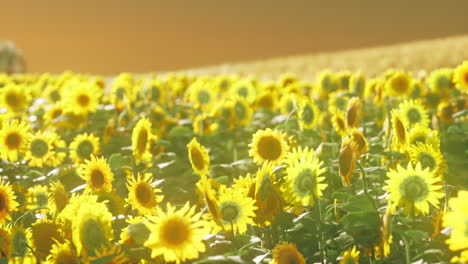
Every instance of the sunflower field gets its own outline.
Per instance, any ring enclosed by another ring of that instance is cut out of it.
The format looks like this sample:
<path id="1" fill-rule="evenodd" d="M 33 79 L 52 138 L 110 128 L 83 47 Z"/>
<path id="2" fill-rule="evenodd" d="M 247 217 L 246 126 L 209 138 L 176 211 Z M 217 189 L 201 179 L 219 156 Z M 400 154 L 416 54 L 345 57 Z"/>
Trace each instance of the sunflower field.
<path id="1" fill-rule="evenodd" d="M 0 263 L 90 263 L 94 264 L 115 263 L 271 263 L 275 264 L 334 263 L 468 263 L 468 189 L 468 60 L 456 67 L 416 73 L 400 70 L 388 70 L 377 76 L 367 76 L 360 72 L 320 71 L 311 82 L 286 73 L 273 80 L 262 80 L 254 77 L 229 75 L 203 76 L 180 73 L 146 76 L 124 73 L 112 78 L 73 73 L 0 75 Z"/>

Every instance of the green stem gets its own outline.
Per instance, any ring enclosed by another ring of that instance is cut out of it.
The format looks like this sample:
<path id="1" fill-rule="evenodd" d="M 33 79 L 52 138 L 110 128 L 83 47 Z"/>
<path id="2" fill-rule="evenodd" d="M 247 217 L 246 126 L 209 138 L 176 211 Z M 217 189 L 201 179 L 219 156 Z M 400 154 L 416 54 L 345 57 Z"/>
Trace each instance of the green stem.
<path id="1" fill-rule="evenodd" d="M 319 224 L 319 237 L 320 239 L 319 244 L 321 259 L 321 263 L 324 264 L 325 264 L 325 246 L 323 234 L 321 226 L 323 222 L 323 218 L 322 213 L 321 203 L 319 199 L 317 199 L 317 201 L 319 216 L 320 223 Z"/>
<path id="2" fill-rule="evenodd" d="M 404 242 L 405 246 L 406 263 L 407 264 L 411 264 L 410 247 L 408 239 L 403 235 L 402 234 L 402 238 Z"/>
<path id="3" fill-rule="evenodd" d="M 362 173 L 363 188 L 364 190 L 365 195 L 368 195 L 367 184 L 367 180 L 365 171 L 363 167 L 360 162 L 357 162 L 358 165 Z"/>

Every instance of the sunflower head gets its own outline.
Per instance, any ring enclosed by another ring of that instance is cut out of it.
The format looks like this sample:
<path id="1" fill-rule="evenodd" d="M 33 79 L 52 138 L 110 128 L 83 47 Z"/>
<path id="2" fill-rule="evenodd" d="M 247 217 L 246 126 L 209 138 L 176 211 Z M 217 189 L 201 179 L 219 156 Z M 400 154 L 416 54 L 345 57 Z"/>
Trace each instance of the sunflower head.
<path id="1" fill-rule="evenodd" d="M 340 110 L 334 110 L 332 117 L 332 119 L 331 119 L 336 132 L 343 137 L 344 135 L 345 137 L 348 132 L 348 127 L 344 112 Z"/>
<path id="2" fill-rule="evenodd" d="M 311 100 L 304 100 L 299 107 L 299 114 L 298 116 L 301 127 L 302 128 L 313 129 L 316 125 L 318 121 L 319 113 L 320 113 L 318 108 L 315 103 Z"/>
<path id="3" fill-rule="evenodd" d="M 79 258 L 77 254 L 69 241 L 62 242 L 64 243 L 57 242 L 53 244 L 50 253 L 47 258 L 47 263 L 52 264 L 64 264 L 62 263 L 71 264 L 77 264 L 81 263 Z"/>
<path id="4" fill-rule="evenodd" d="M 195 173 L 199 175 L 207 175 L 209 174 L 210 162 L 210 158 L 208 152 L 205 147 L 200 144 L 195 137 L 194 137 L 187 146 L 188 150 L 188 154 L 190 162 Z"/>
<path id="5" fill-rule="evenodd" d="M 406 126 L 402 118 L 400 113 L 395 109 L 393 110 L 392 111 L 392 115 L 393 137 L 393 142 L 397 150 L 398 149 L 402 149 L 406 147 L 408 143 L 408 134 Z"/>
<path id="6" fill-rule="evenodd" d="M 400 112 L 402 120 L 405 123 L 406 127 L 411 128 L 417 125 L 425 127 L 429 125 L 430 120 L 429 119 L 427 110 L 424 107 L 419 101 L 409 100 L 405 100 L 404 102 L 400 103 L 398 111 Z"/>
<path id="7" fill-rule="evenodd" d="M 131 204 L 133 208 L 138 210 L 140 214 L 149 215 L 153 214 L 158 204 L 162 201 L 164 197 L 161 190 L 156 188 L 152 186 L 152 173 L 146 173 L 144 174 L 138 174 L 137 179 L 131 178 L 128 180 L 127 187 L 129 191 L 129 195 L 127 200 L 129 204 Z"/>
<path id="8" fill-rule="evenodd" d="M 29 247 L 31 239 L 31 234 L 29 230 L 27 230 L 21 226 L 15 226 L 11 231 L 10 235 L 11 247 L 12 248 L 10 257 L 25 257 L 30 254 L 29 253 L 30 251 Z"/>
<path id="9" fill-rule="evenodd" d="M 244 126 L 248 125 L 251 119 L 253 110 L 251 108 L 246 99 L 242 97 L 236 97 L 232 102 L 232 108 L 233 120 L 234 124 L 241 125 L 239 126 Z"/>
<path id="10" fill-rule="evenodd" d="M 273 260 L 269 263 L 272 264 L 282 264 L 286 263 L 291 264 L 305 264 L 306 262 L 304 256 L 300 253 L 296 247 L 296 245 L 291 243 L 283 242 L 283 243 L 276 245 L 274 249 L 273 250 Z"/>
<path id="11" fill-rule="evenodd" d="M 48 133 L 43 132 L 39 132 L 30 136 L 28 142 L 29 147 L 26 153 L 26 159 L 29 160 L 29 165 L 37 167 L 43 167 L 49 159 L 53 158 L 52 145 L 53 137 Z"/>
<path id="12" fill-rule="evenodd" d="M 349 135 L 351 139 L 355 144 L 358 152 L 358 157 L 363 154 L 369 151 L 369 145 L 367 140 L 363 133 L 359 130 L 354 128 L 349 130 Z"/>
<path id="13" fill-rule="evenodd" d="M 218 204 L 220 213 L 220 219 L 225 229 L 232 232 L 241 234 L 247 232 L 247 224 L 253 224 L 253 217 L 255 217 L 255 212 L 256 206 L 254 205 L 255 201 L 248 197 L 244 197 L 241 190 L 236 190 L 232 188 L 221 188 L 220 191 Z"/>
<path id="14" fill-rule="evenodd" d="M 449 246 L 450 250 L 455 251 L 461 251 L 460 256 L 455 259 L 461 262 L 465 262 L 468 261 L 468 251 L 465 246 L 468 245 L 468 226 L 467 222 L 468 216 L 468 206 L 466 202 L 468 198 L 468 191 L 464 190 L 459 190 L 457 197 L 454 197 L 449 200 L 449 207 L 452 209 L 443 216 L 443 226 L 452 228 L 450 238 L 445 241 Z"/>
<path id="15" fill-rule="evenodd" d="M 432 145 L 421 143 L 415 144 L 417 145 L 412 145 L 408 148 L 408 152 L 410 159 L 413 163 L 420 163 L 423 169 L 428 168 L 431 173 L 435 176 L 440 176 L 442 177 L 445 170 L 445 161 L 441 152 L 433 147 Z"/>
<path id="16" fill-rule="evenodd" d="M 16 201 L 16 196 L 13 191 L 11 185 L 10 185 L 2 180 L 0 180 L 0 223 L 5 224 L 6 220 L 11 218 L 9 213 L 16 211 L 19 205 Z"/>
<path id="17" fill-rule="evenodd" d="M 104 157 L 97 158 L 96 156 L 92 155 L 90 160 L 86 160 L 84 164 L 81 164 L 78 170 L 79 176 L 87 181 L 86 189 L 93 193 L 97 193 L 102 192 L 107 193 L 112 190 L 112 183 L 114 179 L 114 175 L 109 165 Z"/>
<path id="18" fill-rule="evenodd" d="M 84 162 L 84 160 L 89 160 L 92 154 L 97 155 L 100 150 L 99 138 L 93 134 L 89 134 L 85 133 L 77 136 L 74 139 L 70 144 L 70 147 L 72 150 L 70 154 L 70 158 L 77 164 L 80 164 Z"/>
<path id="19" fill-rule="evenodd" d="M 391 95 L 392 96 L 402 96 L 407 95 L 411 93 L 411 86 L 412 78 L 410 74 L 402 71 L 396 71 L 392 73 L 390 73 L 385 85 L 387 94 Z"/>
<path id="20" fill-rule="evenodd" d="M 427 80 L 429 88 L 430 88 L 432 92 L 437 94 L 440 95 L 446 95 L 449 91 L 450 88 L 452 88 L 453 70 L 449 68 L 440 68 L 442 69 L 437 69 L 431 72 Z"/>
<path id="21" fill-rule="evenodd" d="M 396 170 L 390 170 L 387 175 L 390 179 L 386 181 L 387 186 L 389 205 L 393 211 L 399 206 L 404 206 L 406 214 L 412 214 L 416 215 L 421 214 L 425 215 L 429 213 L 429 204 L 431 204 L 438 209 L 439 201 L 444 195 L 440 190 L 442 186 L 436 182 L 440 182 L 440 178 L 433 175 L 428 169 L 422 169 L 421 164 L 417 163 L 415 167 L 409 162 L 407 168 L 404 168 L 398 165 Z"/>
<path id="22" fill-rule="evenodd" d="M 269 129 L 263 130 L 258 130 L 253 136 L 252 142 L 249 145 L 250 149 L 249 154 L 254 160 L 255 164 L 261 164 L 265 162 L 270 162 L 274 165 L 279 164 L 285 156 L 289 148 L 285 138 L 285 134 L 275 130 L 273 130 Z"/>
<path id="23" fill-rule="evenodd" d="M 23 153 L 27 149 L 28 139 L 30 136 L 30 129 L 29 125 L 24 122 L 15 119 L 9 122 L 4 123 L 0 131 L 0 144 L 1 148 L 0 150 L 1 158 L 14 162 L 18 160 L 18 154 Z"/>
<path id="24" fill-rule="evenodd" d="M 440 149 L 440 139 L 438 135 L 438 131 L 436 130 L 431 129 L 427 127 L 417 126 L 416 126 L 410 130 L 409 135 L 409 144 L 412 145 L 416 145 L 419 143 L 423 143 L 429 145 L 430 145 L 436 149 Z"/>
<path id="25" fill-rule="evenodd" d="M 281 211 L 283 202 L 278 184 L 275 177 L 273 168 L 270 164 L 266 163 L 256 172 L 256 179 L 255 204 L 257 207 L 256 215 L 254 219 L 255 223 L 261 226 L 267 226 L 271 224 L 279 213 Z"/>
<path id="26" fill-rule="evenodd" d="M 326 71 L 319 72 L 316 79 L 316 85 L 321 95 L 325 97 L 332 92 L 338 89 L 339 85 L 338 79 L 337 76 L 330 71 L 326 70 Z"/>
<path id="27" fill-rule="evenodd" d="M 27 108 L 31 99 L 29 92 L 25 92 L 25 87 L 19 85 L 13 84 L 9 84 L 2 88 L 0 95 L 0 103 L 2 107 L 6 107 L 9 111 L 14 112 L 20 112 Z"/>
<path id="28" fill-rule="evenodd" d="M 358 147 L 356 143 L 352 140 L 348 139 L 348 140 L 343 140 L 339 156 L 338 166 L 339 164 L 339 173 L 342 179 L 344 185 L 348 185 L 352 182 L 350 181 L 355 169 L 357 159 L 359 155 Z"/>
<path id="29" fill-rule="evenodd" d="M 468 61 L 464 61 L 461 65 L 457 66 L 457 67 L 454 72 L 453 78 L 453 82 L 457 87 L 466 91 L 468 90 Z"/>
<path id="30" fill-rule="evenodd" d="M 43 260 L 50 254 L 52 247 L 54 243 L 59 243 L 64 241 L 63 235 L 61 230 L 61 226 L 57 223 L 53 222 L 49 220 L 40 220 L 33 224 L 31 228 L 32 240 L 36 255 Z"/>
<path id="31" fill-rule="evenodd" d="M 151 130 L 152 123 L 146 118 L 141 118 L 137 123 L 134 128 L 132 132 L 132 144 L 133 154 L 138 165 L 141 160 L 147 160 L 151 157 L 150 152 L 150 141 L 153 136 Z"/>

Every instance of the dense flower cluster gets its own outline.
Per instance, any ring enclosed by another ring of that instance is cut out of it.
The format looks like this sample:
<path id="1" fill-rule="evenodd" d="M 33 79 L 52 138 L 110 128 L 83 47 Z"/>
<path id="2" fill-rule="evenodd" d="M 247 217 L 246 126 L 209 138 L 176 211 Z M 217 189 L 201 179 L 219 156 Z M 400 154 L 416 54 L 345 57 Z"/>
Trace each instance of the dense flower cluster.
<path id="1" fill-rule="evenodd" d="M 259 80 L 252 77 L 230 76 L 193 76 L 184 73 L 144 77 L 123 73 L 112 79 L 66 72 L 59 75 L 44 74 L 0 75 L 0 257 L 12 263 L 267 263 L 395 263 L 468 261 L 468 213 L 466 204 L 468 184 L 468 61 L 459 66 L 416 75 L 402 70 L 389 70 L 381 75 L 368 77 L 361 73 L 322 71 L 313 81 L 300 80 L 292 74 L 284 74 L 277 80 Z"/>

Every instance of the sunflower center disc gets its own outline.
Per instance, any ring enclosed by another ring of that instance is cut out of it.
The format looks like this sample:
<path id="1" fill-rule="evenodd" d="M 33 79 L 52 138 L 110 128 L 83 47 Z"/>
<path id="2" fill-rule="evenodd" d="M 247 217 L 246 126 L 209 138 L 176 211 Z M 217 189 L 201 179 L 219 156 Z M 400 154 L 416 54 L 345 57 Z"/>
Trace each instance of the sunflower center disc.
<path id="1" fill-rule="evenodd" d="M 199 170 L 203 170 L 204 168 L 204 164 L 202 154 L 196 149 L 192 149 L 191 152 L 192 161 L 193 161 L 195 167 Z"/>
<path id="2" fill-rule="evenodd" d="M 403 125 L 403 124 L 400 119 L 397 119 L 395 123 L 397 136 L 399 141 L 400 142 L 404 142 L 406 137 L 406 131 Z"/>
<path id="3" fill-rule="evenodd" d="M 99 170 L 96 169 L 91 172 L 91 181 L 94 187 L 97 188 L 101 188 L 104 183 L 104 177 L 103 173 Z"/>
<path id="4" fill-rule="evenodd" d="M 246 97 L 248 96 L 248 89 L 246 87 L 242 87 L 238 89 L 238 95 L 240 95 L 240 96 L 245 98 Z"/>
<path id="5" fill-rule="evenodd" d="M 202 104 L 204 105 L 209 103 L 211 101 L 211 97 L 209 93 L 207 91 L 203 90 L 202 90 L 198 92 L 197 97 L 198 101 Z"/>
<path id="6" fill-rule="evenodd" d="M 148 133 L 146 129 L 143 129 L 138 136 L 137 147 L 137 148 L 140 153 L 144 153 L 146 149 L 148 138 Z"/>
<path id="7" fill-rule="evenodd" d="M 188 229 L 186 225 L 182 220 L 175 218 L 170 220 L 162 227 L 161 233 L 162 237 L 162 240 L 171 245 L 179 245 L 185 242 L 189 237 L 190 230 Z"/>
<path id="8" fill-rule="evenodd" d="M 77 100 L 79 105 L 83 107 L 89 106 L 88 105 L 90 101 L 90 100 L 89 96 L 82 94 L 78 96 Z"/>
<path id="9" fill-rule="evenodd" d="M 314 121 L 315 115 L 314 117 L 314 113 L 310 105 L 307 104 L 304 108 L 302 114 L 302 119 L 305 123 L 310 124 Z"/>
<path id="10" fill-rule="evenodd" d="M 36 139 L 32 141 L 30 146 L 32 155 L 38 158 L 41 158 L 48 153 L 48 143 L 41 139 Z"/>
<path id="11" fill-rule="evenodd" d="M 77 154 L 81 159 L 86 160 L 84 159 L 89 159 L 91 154 L 94 152 L 94 147 L 92 143 L 87 140 L 85 140 L 80 143 L 76 151 L 77 151 Z"/>
<path id="12" fill-rule="evenodd" d="M 0 197 L 0 212 L 4 210 L 6 207 L 6 203 L 5 198 L 2 194 Z"/>
<path id="13" fill-rule="evenodd" d="M 279 254 L 278 261 L 277 263 L 295 264 L 299 264 L 300 262 L 299 257 L 298 259 L 297 253 L 292 250 L 288 249 L 281 251 Z"/>
<path id="14" fill-rule="evenodd" d="M 403 181 L 400 186 L 400 190 L 404 199 L 408 201 L 413 202 L 419 201 L 425 198 L 428 192 L 428 187 L 425 181 L 420 176 L 414 175 L 415 176 L 410 176 Z"/>
<path id="15" fill-rule="evenodd" d="M 149 202 L 151 197 L 151 192 L 149 188 L 150 187 L 145 184 L 139 184 L 136 189 L 136 196 L 139 202 L 143 204 L 145 204 Z"/>
<path id="16" fill-rule="evenodd" d="M 295 189 L 301 196 L 305 196 L 313 193 L 314 188 L 316 185 L 316 176 L 314 171 L 310 168 L 306 168 L 302 170 L 301 170 L 298 175 L 294 183 L 295 185 Z"/>
<path id="17" fill-rule="evenodd" d="M 94 251 L 101 248 L 101 246 L 106 244 L 107 239 L 105 235 L 103 226 L 100 222 L 94 219 L 89 219 L 84 223 L 82 231 L 82 239 L 87 248 L 90 253 L 94 254 Z"/>
<path id="18" fill-rule="evenodd" d="M 221 212 L 223 220 L 230 223 L 237 219 L 239 215 L 239 210 L 237 206 L 233 204 L 223 204 L 222 207 Z"/>
<path id="19" fill-rule="evenodd" d="M 393 83 L 393 89 L 399 94 L 405 94 L 409 87 L 408 81 L 403 77 L 399 77 L 401 78 L 397 78 Z"/>
<path id="20" fill-rule="evenodd" d="M 18 149 L 20 144 L 21 144 L 21 139 L 22 139 L 20 135 L 16 133 L 12 133 L 8 135 L 7 135 L 6 139 L 6 143 L 5 145 L 10 149 Z"/>
<path id="21" fill-rule="evenodd" d="M 259 140 L 258 145 L 258 151 L 261 157 L 265 159 L 266 160 L 272 161 L 278 159 L 280 156 L 282 151 L 280 142 L 274 137 L 272 136 L 264 136 Z"/>
<path id="22" fill-rule="evenodd" d="M 17 94 L 12 93 L 8 93 L 10 94 L 7 94 L 6 98 L 6 102 L 9 106 L 14 107 L 18 106 L 18 105 L 20 101 Z"/>
<path id="23" fill-rule="evenodd" d="M 160 92 L 158 87 L 157 86 L 153 86 L 151 89 L 152 100 L 157 101 L 159 100 L 160 96 Z"/>
<path id="24" fill-rule="evenodd" d="M 426 152 L 420 152 L 418 155 L 418 159 L 421 163 L 422 167 L 425 168 L 429 167 L 429 168 L 432 172 L 435 168 L 437 164 L 435 159 L 433 156 Z"/>
<path id="25" fill-rule="evenodd" d="M 412 108 L 408 110 L 407 114 L 408 120 L 409 120 L 411 124 L 415 124 L 421 121 L 422 117 L 421 118 L 421 113 L 416 109 L 414 108 Z"/>

